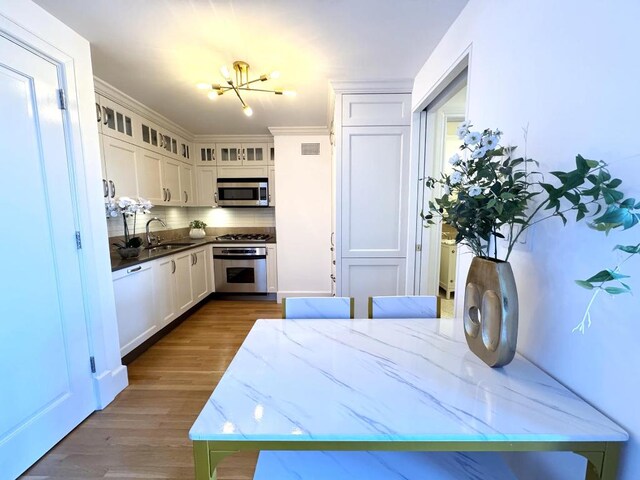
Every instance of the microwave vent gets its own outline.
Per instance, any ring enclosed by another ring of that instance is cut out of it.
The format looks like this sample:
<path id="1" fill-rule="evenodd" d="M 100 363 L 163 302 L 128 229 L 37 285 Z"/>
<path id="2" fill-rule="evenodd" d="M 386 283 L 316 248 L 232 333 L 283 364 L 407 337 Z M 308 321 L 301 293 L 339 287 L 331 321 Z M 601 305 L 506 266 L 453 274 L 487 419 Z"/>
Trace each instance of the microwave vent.
<path id="1" fill-rule="evenodd" d="M 301 155 L 320 155 L 320 143 L 302 143 L 301 146 Z"/>

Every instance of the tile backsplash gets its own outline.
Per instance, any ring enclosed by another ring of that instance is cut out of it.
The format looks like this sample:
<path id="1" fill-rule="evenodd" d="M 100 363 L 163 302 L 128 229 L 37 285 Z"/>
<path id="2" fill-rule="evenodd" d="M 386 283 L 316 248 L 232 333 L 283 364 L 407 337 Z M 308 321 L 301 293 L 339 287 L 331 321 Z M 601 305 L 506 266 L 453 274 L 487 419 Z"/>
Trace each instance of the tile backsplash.
<path id="1" fill-rule="evenodd" d="M 161 218 L 167 225 L 167 229 L 158 222 L 152 222 L 150 230 L 154 232 L 170 229 L 187 228 L 192 220 L 202 220 L 210 227 L 222 228 L 227 227 L 275 227 L 275 208 L 221 208 L 199 207 L 176 207 L 154 206 L 148 215 L 138 215 L 136 229 L 136 235 L 144 234 L 146 222 L 151 218 L 156 217 Z M 108 236 L 111 237 L 124 235 L 122 217 L 114 218 L 107 218 Z M 133 234 L 133 224 L 128 219 L 129 229 Z"/>

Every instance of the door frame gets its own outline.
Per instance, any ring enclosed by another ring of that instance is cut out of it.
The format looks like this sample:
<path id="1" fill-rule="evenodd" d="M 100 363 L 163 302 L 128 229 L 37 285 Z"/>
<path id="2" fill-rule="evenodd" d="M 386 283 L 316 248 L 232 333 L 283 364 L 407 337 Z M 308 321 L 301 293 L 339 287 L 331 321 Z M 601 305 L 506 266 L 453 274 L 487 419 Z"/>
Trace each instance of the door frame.
<path id="1" fill-rule="evenodd" d="M 126 367 L 121 364 L 108 244 L 107 227 L 101 213 L 104 209 L 101 187 L 101 177 L 100 148 L 94 110 L 94 88 L 89 43 L 68 27 L 37 5 L 27 0 L 18 0 L 14 2 L 6 2 L 0 6 L 0 35 L 56 65 L 58 69 L 59 84 L 66 92 L 67 109 L 63 113 L 63 121 L 72 189 L 71 193 L 76 207 L 74 212 L 77 229 L 81 234 L 82 248 L 79 252 L 79 259 L 90 355 L 94 358 L 96 371 L 93 375 L 96 409 L 105 408 L 128 383 Z"/>
<path id="2" fill-rule="evenodd" d="M 467 97 L 465 108 L 465 117 L 468 118 L 470 91 L 471 93 L 471 80 L 472 44 L 470 44 L 462 52 L 457 59 L 453 62 L 430 90 L 421 99 L 413 102 L 411 146 L 411 160 L 410 185 L 414 186 L 410 192 L 410 205 L 412 209 L 409 216 L 408 233 L 407 266 L 406 278 L 407 286 L 407 293 L 411 292 L 415 295 L 419 295 L 418 284 L 416 277 L 421 264 L 425 262 L 430 264 L 429 254 L 432 244 L 429 238 L 423 238 L 421 243 L 417 242 L 418 226 L 422 224 L 420 213 L 424 200 L 423 187 L 425 172 L 430 172 L 433 167 L 429 168 L 429 163 L 427 143 L 427 107 L 433 102 L 467 69 L 466 79 Z M 463 297 L 458 295 L 454 297 L 455 311 L 457 315 L 461 307 L 460 299 Z M 458 258 L 461 252 L 458 248 Z"/>

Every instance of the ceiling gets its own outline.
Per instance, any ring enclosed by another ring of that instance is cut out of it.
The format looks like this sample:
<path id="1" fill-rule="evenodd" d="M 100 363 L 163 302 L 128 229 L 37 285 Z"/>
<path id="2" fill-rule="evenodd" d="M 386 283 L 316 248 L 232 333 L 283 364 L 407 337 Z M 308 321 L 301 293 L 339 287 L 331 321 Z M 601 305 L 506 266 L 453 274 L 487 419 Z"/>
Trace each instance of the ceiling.
<path id="1" fill-rule="evenodd" d="M 327 126 L 328 80 L 376 80 L 413 78 L 468 0 L 90 0 L 34 0 L 40 5 L 90 41 L 95 75 L 195 134 L 265 134 L 271 126 Z M 239 100 L 230 92 L 212 101 L 195 85 L 200 82 L 223 83 L 219 68 L 225 63 L 230 68 L 234 60 L 243 60 L 251 65 L 251 73 L 256 76 L 278 70 L 282 76 L 261 85 L 296 90 L 297 96 L 292 98 L 263 93 L 250 92 L 245 99 L 255 112 L 251 118 L 243 115 Z"/>

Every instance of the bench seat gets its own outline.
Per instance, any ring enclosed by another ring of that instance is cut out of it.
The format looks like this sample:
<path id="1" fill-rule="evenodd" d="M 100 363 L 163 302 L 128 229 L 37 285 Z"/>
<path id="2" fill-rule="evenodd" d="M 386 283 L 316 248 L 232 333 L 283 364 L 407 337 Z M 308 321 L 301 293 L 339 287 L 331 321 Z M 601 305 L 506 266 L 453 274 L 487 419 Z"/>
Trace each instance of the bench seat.
<path id="1" fill-rule="evenodd" d="M 409 452 L 387 451 L 261 451 L 253 480 L 435 480 L 517 480 L 498 452 Z"/>

